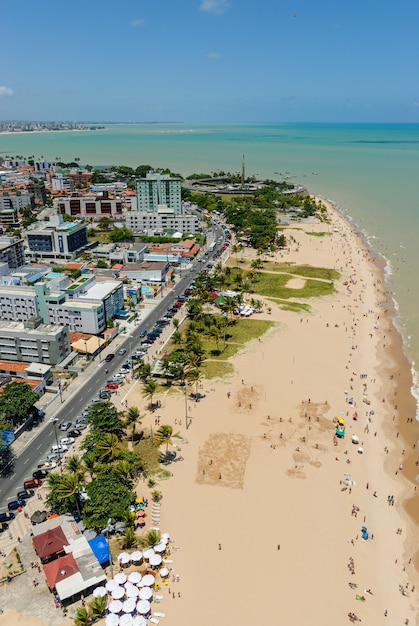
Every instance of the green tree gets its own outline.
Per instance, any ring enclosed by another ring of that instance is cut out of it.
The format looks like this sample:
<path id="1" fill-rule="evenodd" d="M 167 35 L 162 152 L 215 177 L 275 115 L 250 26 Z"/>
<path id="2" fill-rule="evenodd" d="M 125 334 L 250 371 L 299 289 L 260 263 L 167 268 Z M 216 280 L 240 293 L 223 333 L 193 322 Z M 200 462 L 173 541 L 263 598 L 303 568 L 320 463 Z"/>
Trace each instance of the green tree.
<path id="1" fill-rule="evenodd" d="M 153 547 L 157 545 L 160 541 L 161 537 L 160 532 L 159 532 L 155 530 L 151 530 L 143 537 L 142 537 L 140 542 L 142 546 L 142 547 L 146 548 L 147 547 Z"/>
<path id="2" fill-rule="evenodd" d="M 0 397 L 0 414 L 5 415 L 6 419 L 13 424 L 14 427 L 22 424 L 27 418 L 29 411 L 32 406 L 36 401 L 38 396 L 26 382 L 12 382 L 5 386 Z"/>
<path id="3" fill-rule="evenodd" d="M 173 434 L 173 430 L 172 426 L 166 424 L 159 427 L 154 436 L 154 441 L 158 448 L 162 445 L 166 445 L 166 455 L 167 453 L 169 444 L 172 444 L 172 438 L 176 437 L 178 438 L 180 437 L 179 433 Z"/>
<path id="4" fill-rule="evenodd" d="M 76 610 L 75 616 L 74 619 L 75 626 L 89 626 L 91 623 L 91 617 L 89 613 L 87 608 L 84 606 L 79 606 Z"/>
<path id="5" fill-rule="evenodd" d="M 104 617 L 107 608 L 107 604 L 108 600 L 106 596 L 102 597 L 94 598 L 88 604 L 89 609 L 90 607 L 92 617 L 98 619 Z"/>
<path id="6" fill-rule="evenodd" d="M 151 406 L 153 405 L 153 399 L 156 393 L 158 386 L 156 382 L 156 381 L 150 379 L 145 381 L 142 391 L 142 395 L 146 398 L 148 398 Z"/>
<path id="7" fill-rule="evenodd" d="M 131 549 L 137 546 L 138 544 L 138 537 L 137 537 L 133 528 L 130 527 L 125 530 L 123 534 L 120 542 L 121 548 L 126 549 Z"/>
<path id="8" fill-rule="evenodd" d="M 136 429 L 137 424 L 140 423 L 144 416 L 140 417 L 140 413 L 138 407 L 134 406 L 130 406 L 125 413 L 125 423 L 127 427 L 131 427 L 132 441 L 134 441 L 134 436 Z"/>
<path id="9" fill-rule="evenodd" d="M 104 466 L 95 479 L 86 485 L 86 489 L 88 497 L 84 505 L 83 514 L 83 519 L 87 527 L 100 528 L 105 527 L 109 518 L 116 519 L 122 519 L 128 510 L 129 505 L 135 498 L 135 494 L 132 489 L 132 481 L 129 479 L 125 479 L 119 474 L 115 472 L 112 466 L 108 464 Z"/>
<path id="10" fill-rule="evenodd" d="M 106 463 L 112 462 L 118 459 L 121 455 L 121 451 L 119 439 L 117 435 L 108 432 L 103 434 L 96 443 L 95 450 L 98 458 L 101 462 Z"/>

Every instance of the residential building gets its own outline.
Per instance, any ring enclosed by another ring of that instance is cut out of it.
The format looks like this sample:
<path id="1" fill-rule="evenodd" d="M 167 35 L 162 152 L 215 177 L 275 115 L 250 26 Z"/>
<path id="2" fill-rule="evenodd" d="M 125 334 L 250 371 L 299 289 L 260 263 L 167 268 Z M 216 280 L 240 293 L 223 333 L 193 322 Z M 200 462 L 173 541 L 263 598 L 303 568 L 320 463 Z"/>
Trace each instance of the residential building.
<path id="1" fill-rule="evenodd" d="M 141 212 L 153 211 L 157 211 L 159 205 L 165 205 L 173 210 L 176 215 L 182 214 L 181 185 L 181 181 L 177 178 L 172 178 L 168 175 L 164 175 L 155 173 L 148 173 L 146 178 L 136 179 L 137 210 Z"/>
<path id="2" fill-rule="evenodd" d="M 124 265 L 121 271 L 130 279 L 139 282 L 146 282 L 160 284 L 166 282 L 166 276 L 168 273 L 170 265 L 167 261 L 144 261 L 140 263 L 132 263 Z"/>
<path id="3" fill-rule="evenodd" d="M 87 301 L 101 303 L 103 304 L 105 312 L 105 321 L 112 318 L 120 316 L 124 309 L 124 298 L 123 283 L 120 281 L 98 281 L 86 290 L 86 293 L 78 296 L 78 302 L 83 302 Z"/>
<path id="4" fill-rule="evenodd" d="M 87 225 L 79 221 L 75 222 L 64 222 L 62 216 L 51 216 L 49 222 L 36 223 L 30 226 L 26 233 L 28 248 L 25 255 L 30 258 L 51 259 L 71 259 L 81 252 L 84 247 L 88 245 L 87 230 Z"/>
<path id="5" fill-rule="evenodd" d="M 19 227 L 19 222 L 18 209 L 14 208 L 10 208 L 4 209 L 0 209 L 0 225 L 6 228 L 15 227 Z"/>
<path id="6" fill-rule="evenodd" d="M 195 215 L 189 214 L 177 214 L 174 210 L 160 204 L 156 211 L 129 211 L 126 215 L 126 227 L 135 232 L 144 232 L 152 236 L 155 234 L 162 234 L 168 231 L 178 231 L 182 233 L 195 234 L 200 229 L 199 219 Z"/>
<path id="7" fill-rule="evenodd" d="M 44 205 L 47 199 L 46 190 L 45 185 L 31 181 L 26 187 L 27 191 L 34 199 L 37 203 Z"/>
<path id="8" fill-rule="evenodd" d="M 148 245 L 143 243 L 134 243 L 136 244 L 131 244 L 129 248 L 124 251 L 125 262 L 130 263 L 138 263 L 144 260 L 144 257 L 148 250 Z"/>
<path id="9" fill-rule="evenodd" d="M 57 199 L 55 203 L 60 213 L 79 217 L 90 220 L 99 220 L 103 217 L 108 217 L 112 219 L 119 219 L 122 215 L 124 206 L 121 197 L 109 194 L 109 191 L 104 191 L 97 194 L 93 194 L 81 196 L 76 192 L 69 197 Z"/>
<path id="10" fill-rule="evenodd" d="M 4 236 L 0 238 L 0 263 L 5 261 L 10 269 L 18 268 L 23 265 L 25 261 L 24 248 L 24 241 L 18 237 L 10 237 Z"/>
<path id="11" fill-rule="evenodd" d="M 23 192 L 18 190 L 17 192 L 4 191 L 0 193 L 0 210 L 7 209 L 15 209 L 20 210 L 28 206 L 34 206 L 34 196 L 28 193 Z"/>
<path id="12" fill-rule="evenodd" d="M 69 355 L 71 349 L 68 328 L 64 326 L 52 325 L 46 325 L 42 323 L 42 318 L 31 318 L 27 322 L 8 321 L 2 321 L 0 339 L 0 361 L 35 362 L 56 365 Z"/>

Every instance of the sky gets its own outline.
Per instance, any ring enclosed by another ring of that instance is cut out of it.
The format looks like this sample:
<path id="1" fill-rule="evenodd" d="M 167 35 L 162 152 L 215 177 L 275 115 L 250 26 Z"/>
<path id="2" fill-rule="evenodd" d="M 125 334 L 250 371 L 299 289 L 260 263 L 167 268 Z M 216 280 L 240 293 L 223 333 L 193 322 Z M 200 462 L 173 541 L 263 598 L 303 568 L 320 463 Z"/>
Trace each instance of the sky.
<path id="1" fill-rule="evenodd" d="M 101 121 L 268 122 L 419 122 L 419 36 L 419 3 L 415 0 L 179 0 L 38 0 L 3 3 L 1 13 L 0 120 Z"/>

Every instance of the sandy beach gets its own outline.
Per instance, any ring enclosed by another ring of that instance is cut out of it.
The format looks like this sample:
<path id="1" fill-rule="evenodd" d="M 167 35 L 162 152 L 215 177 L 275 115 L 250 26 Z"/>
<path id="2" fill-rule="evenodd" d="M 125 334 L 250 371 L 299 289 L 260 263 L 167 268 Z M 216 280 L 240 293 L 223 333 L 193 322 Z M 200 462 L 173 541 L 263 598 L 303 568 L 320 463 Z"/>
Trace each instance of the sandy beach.
<path id="1" fill-rule="evenodd" d="M 282 310 L 270 300 L 271 314 L 265 309 L 257 318 L 277 322 L 261 339 L 252 341 L 232 360 L 235 376 L 219 381 L 203 381 L 202 402 L 188 402 L 189 428 L 185 428 L 185 404 L 183 392 L 167 394 L 158 415 L 162 424 L 170 424 L 185 440 L 174 440 L 184 460 L 170 465 L 173 477 L 157 486 L 163 493 L 160 528 L 174 539 L 172 550 L 173 574 L 180 577 L 162 589 L 163 602 L 152 610 L 164 611 L 166 626 L 204 626 L 236 624 L 266 626 L 283 622 L 294 626 L 350 623 L 350 613 L 366 624 L 417 624 L 418 547 L 416 490 L 418 425 L 415 419 L 415 404 L 410 394 L 410 366 L 402 352 L 401 339 L 391 323 L 391 300 L 384 290 L 382 266 L 346 220 L 329 205 L 330 224 L 293 224 L 285 230 L 295 240 L 288 250 L 277 254 L 276 260 L 337 269 L 342 275 L 335 283 L 336 295 L 310 300 L 311 312 L 302 314 Z M 145 411 L 139 382 L 126 397 L 128 406 L 136 405 Z M 334 441 L 338 415 L 345 421 L 345 438 Z M 142 425 L 153 428 L 156 415 L 147 413 Z M 38 626 L 39 620 L 12 620 L 17 623 Z M 6 613 L 0 617 L 0 626 L 12 623 Z M 362 539 L 362 526 L 367 528 L 368 540 Z M 139 483 L 138 493 L 145 494 L 144 482 Z M 352 434 L 359 438 L 359 446 L 351 442 Z"/>

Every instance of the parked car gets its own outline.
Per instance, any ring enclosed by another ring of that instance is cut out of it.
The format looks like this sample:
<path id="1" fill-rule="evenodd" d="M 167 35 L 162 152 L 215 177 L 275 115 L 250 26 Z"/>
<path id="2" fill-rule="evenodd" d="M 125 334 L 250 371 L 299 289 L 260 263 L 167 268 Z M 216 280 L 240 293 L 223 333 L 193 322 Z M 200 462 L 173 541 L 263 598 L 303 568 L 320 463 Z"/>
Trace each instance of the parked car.
<path id="1" fill-rule="evenodd" d="M 105 362 L 109 362 L 112 361 L 112 360 L 115 356 L 115 354 L 113 353 L 109 353 L 105 358 Z"/>
<path id="2" fill-rule="evenodd" d="M 83 422 L 76 422 L 75 426 L 78 431 L 81 431 L 87 428 L 87 424 Z"/>
<path id="3" fill-rule="evenodd" d="M 53 453 L 64 453 L 68 451 L 68 447 L 66 445 L 62 445 L 56 445 L 52 446 L 51 451 Z"/>
<path id="4" fill-rule="evenodd" d="M 33 496 L 35 495 L 35 493 L 33 489 L 21 489 L 21 490 L 17 492 L 16 496 L 18 500 L 27 500 Z"/>
<path id="5" fill-rule="evenodd" d="M 72 422 L 70 421 L 66 421 L 62 423 L 59 428 L 60 428 L 61 431 L 65 431 L 69 430 L 72 425 Z"/>
<path id="6" fill-rule="evenodd" d="M 147 330 L 146 329 L 142 329 L 140 332 L 140 337 L 144 337 L 147 333 Z"/>
<path id="7" fill-rule="evenodd" d="M 91 401 L 89 406 L 103 402 L 101 401 L 103 400 L 99 397 L 96 397 L 91 400 L 93 401 Z"/>
<path id="8" fill-rule="evenodd" d="M 82 415 L 77 418 L 76 419 L 76 424 L 81 423 L 87 423 L 88 419 L 87 417 Z"/>
<path id="9" fill-rule="evenodd" d="M 2 523 L 7 521 L 11 521 L 16 518 L 14 513 L 10 511 L 9 513 L 3 512 L 0 513 L 0 522 Z"/>
<path id="10" fill-rule="evenodd" d="M 110 382 L 108 383 L 107 383 L 106 387 L 109 389 L 118 389 L 119 385 L 118 383 Z"/>
<path id="11" fill-rule="evenodd" d="M 6 522 L 1 522 L 0 525 L 0 533 L 2 533 L 9 529 L 9 524 Z"/>
<path id="12" fill-rule="evenodd" d="M 45 478 L 48 474 L 48 473 L 46 470 L 38 469 L 32 473 L 33 478 L 37 479 L 41 479 Z"/>
<path id="13" fill-rule="evenodd" d="M 13 511 L 23 507 L 26 506 L 26 502 L 25 500 L 17 499 L 18 500 L 14 500 L 8 503 L 8 509 L 9 511 Z"/>
<path id="14" fill-rule="evenodd" d="M 123 355 L 128 351 L 125 348 L 121 348 L 118 352 L 118 353 L 121 357 Z"/>
<path id="15" fill-rule="evenodd" d="M 74 429 L 68 432 L 69 438 L 76 438 L 80 436 L 81 434 L 80 430 L 78 429 Z"/>
<path id="16" fill-rule="evenodd" d="M 37 479 L 33 478 L 25 481 L 24 482 L 23 487 L 25 490 L 29 489 L 33 489 L 38 487 L 42 485 L 42 481 L 41 479 Z"/>
<path id="17" fill-rule="evenodd" d="M 57 464 L 54 462 L 44 461 L 38 465 L 38 468 L 39 470 L 49 472 L 57 467 Z"/>
<path id="18" fill-rule="evenodd" d="M 128 374 L 130 373 L 130 369 L 124 367 L 119 370 L 119 374 L 124 375 Z"/>
<path id="19" fill-rule="evenodd" d="M 67 446 L 73 444 L 75 441 L 74 437 L 68 436 L 70 437 L 65 437 L 60 439 L 60 444 Z"/>
<path id="20" fill-rule="evenodd" d="M 125 375 L 120 373 L 115 375 L 114 375 L 112 379 L 112 382 L 120 383 L 124 381 L 125 377 Z"/>
<path id="21" fill-rule="evenodd" d="M 105 390 L 101 390 L 99 394 L 100 399 L 103 400 L 109 399 L 111 397 L 111 393 L 110 390 L 106 389 Z"/>

